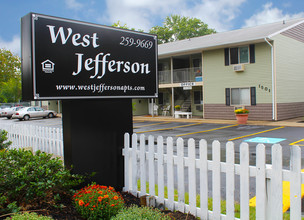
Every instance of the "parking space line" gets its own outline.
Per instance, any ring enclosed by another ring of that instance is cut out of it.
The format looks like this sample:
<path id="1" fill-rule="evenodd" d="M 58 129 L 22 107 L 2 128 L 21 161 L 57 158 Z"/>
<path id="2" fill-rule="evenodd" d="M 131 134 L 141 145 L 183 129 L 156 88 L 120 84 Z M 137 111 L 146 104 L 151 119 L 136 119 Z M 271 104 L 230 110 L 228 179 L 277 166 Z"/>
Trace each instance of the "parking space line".
<path id="1" fill-rule="evenodd" d="M 238 137 L 227 140 L 230 141 L 241 139 L 246 137 L 253 136 L 259 134 L 268 132 L 284 128 L 284 126 L 280 126 L 282 127 L 279 127 L 263 131 L 251 134 Z"/>
<path id="2" fill-rule="evenodd" d="M 154 125 L 167 124 L 172 122 L 159 122 L 161 123 L 157 123 L 144 125 L 133 127 L 136 128 L 146 127 Z"/>
<path id="3" fill-rule="evenodd" d="M 166 128 L 151 130 L 145 131 L 136 132 L 137 134 L 142 133 L 152 132 L 157 131 L 170 130 L 174 130 L 172 129 L 178 128 L 192 126 L 199 125 L 203 123 L 194 123 L 196 124 L 191 124 L 178 126 L 174 127 Z"/>
<path id="4" fill-rule="evenodd" d="M 143 120 L 133 120 L 133 123 L 142 123 L 146 121 Z"/>
<path id="5" fill-rule="evenodd" d="M 238 126 L 238 124 L 234 124 L 236 125 L 231 125 L 218 128 L 211 129 L 202 131 L 195 132 L 183 134 L 177 135 L 175 136 L 177 137 L 189 135 L 195 134 L 208 132 L 212 131 L 219 130 L 231 127 Z"/>
<path id="6" fill-rule="evenodd" d="M 296 143 L 303 142 L 304 142 L 304 139 L 300 139 L 302 140 L 299 140 L 295 142 L 288 144 L 291 145 L 304 146 L 304 144 L 298 144 Z"/>

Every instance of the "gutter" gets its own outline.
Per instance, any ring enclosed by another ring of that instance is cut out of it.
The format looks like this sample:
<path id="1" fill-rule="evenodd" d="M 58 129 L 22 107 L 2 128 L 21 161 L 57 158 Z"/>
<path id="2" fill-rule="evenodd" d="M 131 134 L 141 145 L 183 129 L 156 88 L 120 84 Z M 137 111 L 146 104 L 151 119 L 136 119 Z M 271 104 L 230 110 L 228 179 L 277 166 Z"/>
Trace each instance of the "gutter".
<path id="1" fill-rule="evenodd" d="M 266 39 L 268 38 L 264 38 L 265 42 L 271 47 L 271 56 L 272 72 L 272 120 L 276 120 L 276 111 L 275 94 L 275 84 L 274 67 L 274 54 L 273 45 Z"/>

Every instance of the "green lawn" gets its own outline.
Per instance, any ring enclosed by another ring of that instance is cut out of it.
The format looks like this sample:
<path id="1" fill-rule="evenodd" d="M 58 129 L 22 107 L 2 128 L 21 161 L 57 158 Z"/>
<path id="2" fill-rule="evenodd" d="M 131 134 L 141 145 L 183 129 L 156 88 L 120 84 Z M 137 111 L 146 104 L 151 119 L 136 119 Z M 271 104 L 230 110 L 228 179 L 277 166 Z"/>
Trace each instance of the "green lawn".
<path id="1" fill-rule="evenodd" d="M 256 216 L 256 212 L 255 207 L 249 207 L 250 215 L 250 220 L 252 220 L 256 219 L 255 214 Z M 235 216 L 236 218 L 240 218 L 240 204 L 236 202 L 235 203 Z M 222 214 L 226 214 L 226 202 L 225 200 L 221 200 L 221 212 Z M 212 198 L 208 198 L 208 210 L 212 211 Z M 283 220 L 289 220 L 290 218 L 290 214 L 288 213 L 283 213 Z M 185 192 L 185 203 L 188 204 L 189 204 L 189 193 Z M 196 201 L 197 207 L 200 207 L 200 195 L 197 195 L 196 197 Z M 178 192 L 175 188 L 174 193 L 174 201 L 178 201 Z M 168 190 L 166 186 L 164 190 L 165 198 L 168 198 Z M 147 181 L 146 186 L 146 192 L 149 193 L 149 184 Z M 158 195 L 158 185 L 155 185 L 155 194 Z M 137 185 L 139 192 L 140 190 L 140 180 L 138 180 Z M 304 220 L 304 217 L 301 219 Z"/>

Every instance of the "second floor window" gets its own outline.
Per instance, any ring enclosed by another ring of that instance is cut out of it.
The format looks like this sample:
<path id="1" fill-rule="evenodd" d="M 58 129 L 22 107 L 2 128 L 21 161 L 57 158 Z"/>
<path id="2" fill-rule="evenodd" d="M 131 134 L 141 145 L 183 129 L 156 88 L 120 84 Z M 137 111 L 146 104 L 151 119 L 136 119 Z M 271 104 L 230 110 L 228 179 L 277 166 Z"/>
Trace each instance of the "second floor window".
<path id="1" fill-rule="evenodd" d="M 226 66 L 231 65 L 246 63 L 254 63 L 255 61 L 255 48 L 253 44 L 252 45 L 246 46 L 237 47 L 229 48 L 225 48 L 224 53 L 225 51 L 225 64 Z"/>

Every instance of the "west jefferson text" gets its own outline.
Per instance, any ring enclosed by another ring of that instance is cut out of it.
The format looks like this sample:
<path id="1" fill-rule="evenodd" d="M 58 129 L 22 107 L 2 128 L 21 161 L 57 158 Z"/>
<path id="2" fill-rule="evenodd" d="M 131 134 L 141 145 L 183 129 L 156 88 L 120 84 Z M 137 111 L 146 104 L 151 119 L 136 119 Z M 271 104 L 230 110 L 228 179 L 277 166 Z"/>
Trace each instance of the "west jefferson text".
<path id="1" fill-rule="evenodd" d="M 106 58 L 111 56 L 110 52 L 104 55 L 104 53 L 100 53 L 96 55 L 95 59 L 91 58 L 88 58 L 83 61 L 83 55 L 85 54 L 77 53 L 76 52 L 77 60 L 77 71 L 75 71 L 71 74 L 75 76 L 82 72 L 83 65 L 86 71 L 90 71 L 94 69 L 95 69 L 94 74 L 89 77 L 92 79 L 96 77 L 98 78 L 96 79 L 100 79 L 108 72 L 114 72 L 118 73 L 121 72 L 128 73 L 130 72 L 134 74 L 139 73 L 144 74 L 148 74 L 151 72 L 149 68 L 149 64 L 147 63 L 142 63 L 126 61 L 106 60 L 108 59 Z M 101 68 L 101 72 L 100 74 L 100 70 Z"/>
<path id="2" fill-rule="evenodd" d="M 90 71 L 95 69 L 94 74 L 90 76 L 91 79 L 95 78 L 100 79 L 108 72 L 117 72 L 117 73 L 121 72 L 128 73 L 130 72 L 135 74 L 140 72 L 142 74 L 150 74 L 149 63 L 141 63 L 135 62 L 131 63 L 130 61 L 119 61 L 111 60 L 109 61 L 106 59 L 112 55 L 109 53 L 98 53 L 95 58 L 88 58 L 83 61 L 83 55 L 85 54 L 80 53 L 76 53 L 77 59 L 77 71 L 75 71 L 71 74 L 74 76 L 78 75 L 82 70 L 83 66 L 86 71 Z M 61 42 L 64 46 L 71 37 L 71 41 L 74 46 L 78 46 L 87 47 L 91 44 L 91 39 L 93 48 L 96 48 L 100 46 L 97 42 L 98 38 L 97 33 L 93 33 L 91 37 L 89 34 L 82 35 L 79 33 L 72 34 L 73 32 L 72 28 L 67 28 L 67 36 L 65 33 L 63 27 L 59 27 L 57 33 L 55 33 L 55 26 L 50 25 L 46 25 L 49 30 L 52 44 L 55 44 L 60 35 Z M 101 73 L 98 72 L 101 68 Z"/>

